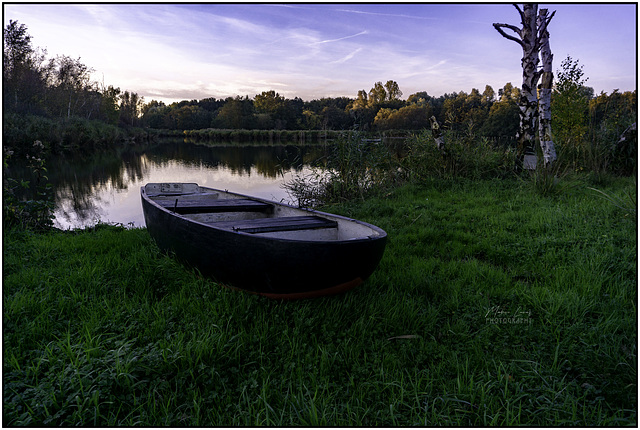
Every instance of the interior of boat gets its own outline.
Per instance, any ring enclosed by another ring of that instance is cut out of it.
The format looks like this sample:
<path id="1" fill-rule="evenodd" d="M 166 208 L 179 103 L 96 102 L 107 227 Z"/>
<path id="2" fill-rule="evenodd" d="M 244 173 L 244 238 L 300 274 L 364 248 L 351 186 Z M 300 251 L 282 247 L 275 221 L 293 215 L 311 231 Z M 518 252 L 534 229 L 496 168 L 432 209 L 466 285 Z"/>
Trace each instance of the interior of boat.
<path id="1" fill-rule="evenodd" d="M 350 240 L 380 235 L 377 231 L 363 224 L 351 220 L 268 201 L 250 198 L 236 194 L 185 183 L 171 183 L 167 184 L 148 184 L 145 188 L 145 192 L 149 198 L 168 210 L 192 221 L 223 229 L 266 237 L 295 240 L 329 241 Z"/>

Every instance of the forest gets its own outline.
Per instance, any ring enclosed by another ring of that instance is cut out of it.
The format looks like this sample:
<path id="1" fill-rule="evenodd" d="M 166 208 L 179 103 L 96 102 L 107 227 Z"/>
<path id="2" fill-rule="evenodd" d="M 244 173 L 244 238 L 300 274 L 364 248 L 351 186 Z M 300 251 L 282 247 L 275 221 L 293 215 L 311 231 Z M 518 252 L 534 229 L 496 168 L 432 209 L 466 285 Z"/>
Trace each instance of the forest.
<path id="1" fill-rule="evenodd" d="M 214 129 L 275 130 L 342 130 L 353 129 L 372 132 L 391 130 L 421 130 L 430 128 L 429 119 L 433 115 L 446 130 L 483 136 L 504 142 L 514 139 L 518 126 L 518 101 L 521 89 L 508 82 L 496 92 L 489 84 L 481 91 L 475 88 L 436 96 L 420 91 L 402 99 L 402 91 L 394 80 L 375 82 L 369 91 L 362 89 L 353 97 L 330 97 L 307 101 L 297 98 L 289 99 L 272 90 L 259 94 L 220 98 L 211 97 L 198 100 L 185 100 L 167 105 L 157 100 L 146 101 L 135 92 L 92 80 L 93 69 L 77 59 L 62 55 L 47 59 L 46 50 L 33 46 L 26 25 L 11 20 L 4 31 L 4 67 L 3 71 L 4 137 L 5 144 L 19 151 L 39 138 L 54 151 L 91 149 L 122 138 L 122 131 L 139 129 L 188 130 Z M 609 138 L 619 136 L 635 119 L 637 108 L 637 90 L 633 91 L 594 94 L 593 88 L 588 87 L 579 62 L 568 56 L 558 72 L 552 97 L 552 111 L 554 115 L 554 132 L 558 141 L 593 139 L 604 134 Z"/>

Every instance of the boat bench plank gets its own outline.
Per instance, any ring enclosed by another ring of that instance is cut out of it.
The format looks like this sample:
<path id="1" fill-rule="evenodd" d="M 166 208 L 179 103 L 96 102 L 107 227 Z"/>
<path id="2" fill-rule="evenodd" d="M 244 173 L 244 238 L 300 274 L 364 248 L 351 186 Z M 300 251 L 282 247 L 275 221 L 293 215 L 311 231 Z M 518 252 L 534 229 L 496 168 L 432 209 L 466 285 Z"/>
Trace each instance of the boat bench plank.
<path id="1" fill-rule="evenodd" d="M 294 217 L 264 218 L 249 220 L 228 221 L 211 223 L 208 225 L 221 228 L 228 228 L 237 231 L 248 233 L 261 233 L 304 230 L 330 228 L 337 228 L 338 222 L 315 216 L 296 216 Z"/>
<path id="2" fill-rule="evenodd" d="M 174 192 L 176 193 L 169 192 L 165 192 L 147 193 L 147 196 L 154 199 L 160 197 L 160 198 L 165 197 L 178 197 L 187 196 L 191 197 L 195 196 L 199 198 L 206 197 L 210 196 L 216 198 L 219 196 L 219 193 L 200 193 L 195 191 L 193 192 Z"/>
<path id="3" fill-rule="evenodd" d="M 160 200 L 155 200 L 158 204 L 179 214 L 213 213 L 228 212 L 269 212 L 273 210 L 273 205 L 255 200 L 247 199 L 213 199 L 209 200 L 203 199 L 197 199 L 179 198 L 177 204 L 174 199 Z"/>

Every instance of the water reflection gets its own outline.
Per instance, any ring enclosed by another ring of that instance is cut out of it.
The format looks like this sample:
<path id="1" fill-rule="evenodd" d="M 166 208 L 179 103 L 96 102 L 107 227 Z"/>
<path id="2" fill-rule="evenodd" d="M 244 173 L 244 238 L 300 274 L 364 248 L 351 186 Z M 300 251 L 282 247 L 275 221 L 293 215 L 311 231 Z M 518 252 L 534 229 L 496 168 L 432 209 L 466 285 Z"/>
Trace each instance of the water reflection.
<path id="1" fill-rule="evenodd" d="M 99 221 L 136 226 L 144 226 L 139 193 L 140 187 L 149 182 L 195 182 L 201 185 L 254 195 L 265 198 L 293 203 L 281 184 L 295 175 L 309 169 L 311 164 L 323 156 L 326 149 L 322 146 L 212 146 L 167 140 L 152 146 L 126 148 L 98 154 L 92 157 L 76 157 L 54 158 L 47 161 L 49 182 L 53 184 L 56 204 L 55 219 L 56 226 L 63 229 L 92 226 Z M 11 166 L 8 176 L 29 180 L 29 169 L 23 166 Z"/>

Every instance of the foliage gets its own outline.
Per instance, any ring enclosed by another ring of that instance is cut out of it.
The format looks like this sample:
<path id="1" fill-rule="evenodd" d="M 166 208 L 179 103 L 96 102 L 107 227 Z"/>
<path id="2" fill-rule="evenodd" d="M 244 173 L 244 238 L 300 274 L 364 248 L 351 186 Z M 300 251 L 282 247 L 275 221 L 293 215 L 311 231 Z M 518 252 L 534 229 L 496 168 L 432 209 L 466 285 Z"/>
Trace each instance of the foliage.
<path id="1" fill-rule="evenodd" d="M 264 91 L 260 94 L 255 96 L 253 103 L 256 110 L 259 113 L 275 114 L 284 107 L 285 98 L 272 90 L 270 91 Z"/>
<path id="2" fill-rule="evenodd" d="M 515 137 L 518 130 L 519 118 L 519 108 L 516 99 L 509 97 L 504 97 L 499 101 L 493 103 L 490 108 L 486 119 L 480 128 L 483 135 L 501 138 L 510 138 Z"/>
<path id="3" fill-rule="evenodd" d="M 253 102 L 248 97 L 242 98 L 238 96 L 238 97 L 229 100 L 220 108 L 218 113 L 214 120 L 214 124 L 216 128 L 247 129 L 252 129 L 253 113 Z"/>
<path id="4" fill-rule="evenodd" d="M 30 126 L 37 125 L 36 130 L 13 128 L 9 131 L 3 130 L 4 143 L 19 153 L 27 153 L 34 140 L 49 141 L 53 150 L 66 147 L 75 148 L 100 146 L 91 141 L 75 136 L 64 136 L 64 130 L 72 130 L 77 128 L 78 121 L 87 121 L 96 120 L 105 124 L 117 125 L 119 122 L 128 127 L 137 127 L 143 101 L 136 93 L 125 91 L 110 86 L 106 88 L 91 79 L 92 69 L 76 59 L 63 55 L 45 61 L 46 51 L 41 51 L 31 46 L 31 39 L 24 24 L 11 20 L 4 30 L 4 44 L 3 57 L 5 65 L 3 72 L 3 88 L 4 112 L 3 119 L 14 123 L 23 122 Z M 86 133 L 88 128 L 93 128 L 96 123 L 83 122 L 78 131 L 88 139 L 94 138 Z M 36 133 L 44 131 L 42 127 L 57 131 L 46 136 Z M 98 136 L 99 143 L 106 139 Z M 107 133 L 107 141 L 112 133 Z M 105 129 L 100 124 L 97 128 Z M 21 115 L 23 119 L 15 120 Z"/>
<path id="5" fill-rule="evenodd" d="M 585 168 L 602 167 L 619 174 L 630 175 L 636 171 L 637 165 L 637 91 L 620 93 L 617 89 L 609 96 L 604 92 L 589 101 L 589 154 L 601 154 L 605 161 L 598 163 L 597 159 Z"/>
<path id="6" fill-rule="evenodd" d="M 31 143 L 33 139 L 40 140 L 45 145 L 44 154 L 70 152 L 89 153 L 97 150 L 115 146 L 127 139 L 146 140 L 149 136 L 145 130 L 133 128 L 125 130 L 99 120 L 88 120 L 84 118 L 72 117 L 62 121 L 34 115 L 24 115 L 13 113 L 5 113 L 3 117 L 3 145 L 22 157 L 32 151 Z"/>
<path id="7" fill-rule="evenodd" d="M 587 119 L 588 121 L 589 89 L 583 85 L 588 78 L 584 78 L 583 66 L 579 65 L 578 60 L 574 60 L 568 56 L 561 64 L 562 70 L 558 71 L 552 95 L 551 111 L 554 136 L 555 143 L 562 149 L 565 157 L 569 156 L 573 164 L 577 165 L 580 154 L 584 149 L 583 145 L 588 131 Z"/>
<path id="8" fill-rule="evenodd" d="M 576 188 L 558 200 L 543 198 L 516 180 L 457 181 L 432 179 L 359 202 L 332 206 L 332 212 L 375 223 L 387 231 L 390 239 L 379 267 L 364 284 L 344 295 L 304 301 L 275 301 L 224 288 L 160 253 L 145 230 L 100 226 L 90 230 L 41 234 L 9 229 L 3 230 L 3 423 L 8 426 L 158 427 L 163 426 L 286 426 L 364 427 L 445 426 L 560 427 L 637 426 L 637 311 L 636 221 L 584 188 Z M 630 180 L 618 178 L 602 190 L 613 195 Z"/>
<path id="9" fill-rule="evenodd" d="M 637 121 L 637 91 L 620 93 L 616 89 L 610 96 L 603 92 L 595 98 L 592 89 L 584 85 L 588 78 L 584 77 L 583 66 L 569 56 L 561 64 L 552 95 L 552 115 L 554 140 L 561 154 L 557 161 L 572 170 L 579 171 L 585 170 L 598 177 L 604 176 L 609 172 L 627 175 L 631 174 L 636 170 L 637 150 L 637 132 L 631 133 L 622 140 L 623 133 Z"/>
<path id="10" fill-rule="evenodd" d="M 41 141 L 35 141 L 32 146 L 34 155 L 27 155 L 29 167 L 33 171 L 35 178 L 35 184 L 31 184 L 27 181 L 18 181 L 7 176 L 8 159 L 13 155 L 12 151 L 5 148 L 4 157 L 3 194 L 3 223 L 6 228 L 19 227 L 25 229 L 31 229 L 39 231 L 52 229 L 53 225 L 54 198 L 52 194 L 52 186 L 48 181 L 44 157 L 45 148 Z M 29 188 L 34 187 L 37 198 L 24 201 L 18 199 L 16 192 L 18 188 Z"/>
<path id="11" fill-rule="evenodd" d="M 430 106 L 421 106 L 417 104 L 413 104 L 395 110 L 384 108 L 379 110 L 374 120 L 374 125 L 376 129 L 381 130 L 395 129 L 418 130 L 425 128 L 429 125 L 428 117 L 429 119 L 433 113 Z"/>
<path id="12" fill-rule="evenodd" d="M 123 125 L 132 127 L 139 126 L 139 119 L 144 103 L 143 98 L 139 97 L 136 93 L 130 93 L 126 90 L 122 95 L 119 109 L 120 115 L 120 121 Z"/>
<path id="13" fill-rule="evenodd" d="M 44 61 L 44 54 L 33 47 L 31 43 L 31 37 L 27 32 L 27 27 L 11 19 L 4 30 L 3 47 L 3 109 L 24 113 L 42 113 L 41 103 L 46 85 L 47 66 Z"/>

